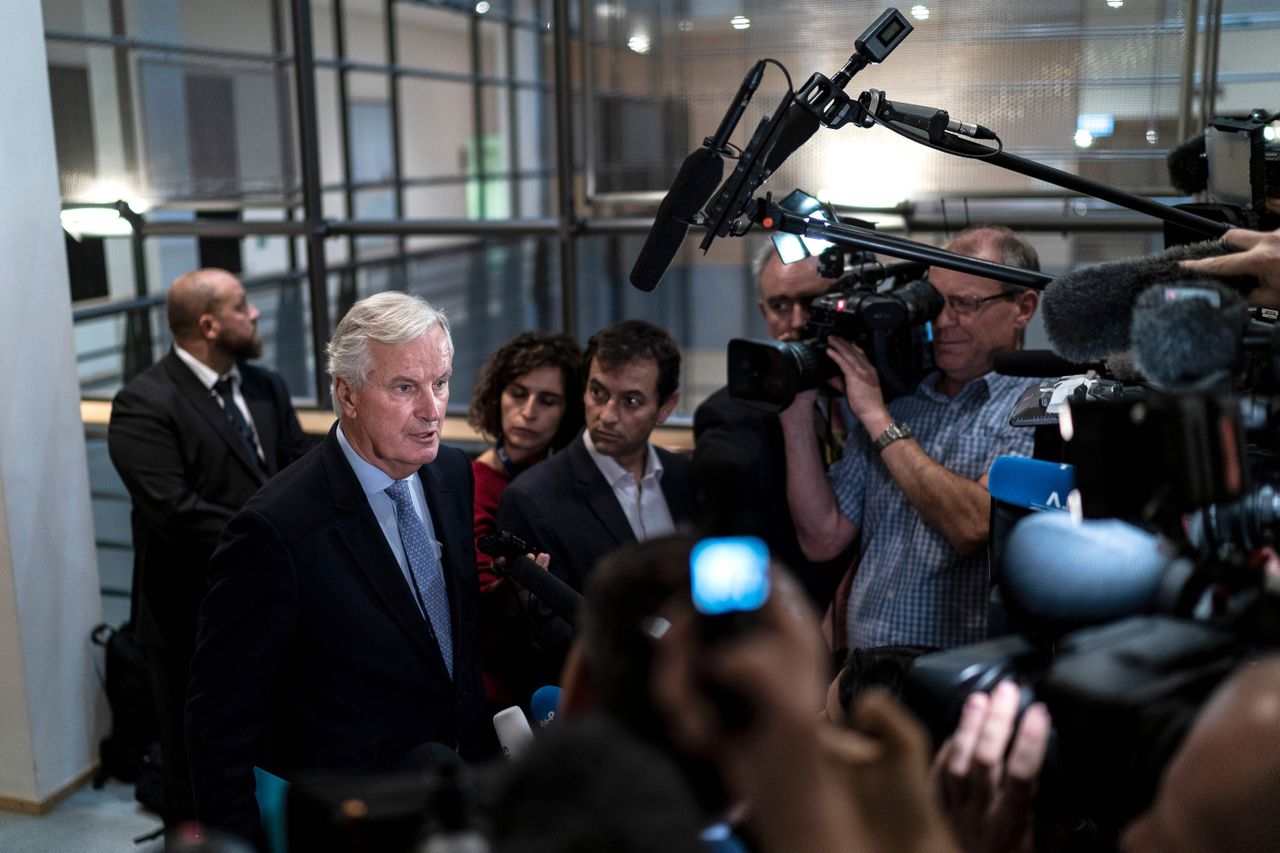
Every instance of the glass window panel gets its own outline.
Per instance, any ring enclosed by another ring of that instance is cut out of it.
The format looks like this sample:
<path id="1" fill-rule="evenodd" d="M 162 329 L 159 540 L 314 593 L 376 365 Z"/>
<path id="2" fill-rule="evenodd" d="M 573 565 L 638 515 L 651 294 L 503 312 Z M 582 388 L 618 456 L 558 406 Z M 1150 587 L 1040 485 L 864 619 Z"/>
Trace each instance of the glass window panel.
<path id="1" fill-rule="evenodd" d="M 509 73 L 507 66 L 507 48 L 506 25 L 495 21 L 481 20 L 478 24 L 478 38 L 480 50 L 480 75 L 490 77 L 506 77 Z"/>
<path id="2" fill-rule="evenodd" d="M 467 174 L 472 155 L 474 124 L 473 87 L 468 84 L 433 80 L 402 78 L 399 82 L 400 89 L 402 157 L 405 177 L 419 177 Z M 462 215 L 460 210 L 451 215 Z"/>
<path id="3" fill-rule="evenodd" d="M 387 63 L 387 32 L 385 22 L 384 3 L 379 0 L 372 2 L 356 2 L 345 0 L 343 9 L 346 26 L 344 35 L 346 58 L 350 60 L 382 64 Z M 394 3 L 393 7 L 404 8 L 404 3 Z"/>
<path id="4" fill-rule="evenodd" d="M 470 74 L 472 67 L 469 29 L 472 15 L 468 12 L 462 12 L 420 4 L 400 3 L 397 7 L 397 39 L 399 64 L 405 67 L 447 71 L 453 73 Z"/>

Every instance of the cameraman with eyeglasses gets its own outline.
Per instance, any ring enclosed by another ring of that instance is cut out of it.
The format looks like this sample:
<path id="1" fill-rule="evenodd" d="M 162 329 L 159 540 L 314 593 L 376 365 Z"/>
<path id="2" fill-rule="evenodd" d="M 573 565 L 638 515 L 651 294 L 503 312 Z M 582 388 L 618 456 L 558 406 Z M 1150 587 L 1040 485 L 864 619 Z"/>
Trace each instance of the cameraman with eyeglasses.
<path id="1" fill-rule="evenodd" d="M 875 369 L 861 349 L 842 339 L 830 337 L 827 354 L 838 364 L 849 407 L 858 424 L 846 440 L 843 456 L 824 472 L 810 417 L 817 390 L 802 391 L 780 416 L 787 463 L 787 496 L 798 539 L 807 559 L 827 560 L 859 538 L 859 554 L 846 614 L 849 648 L 910 644 L 945 648 L 984 640 L 990 571 L 987 547 L 989 522 L 988 469 L 998 455 L 1031 455 L 1033 431 L 1009 427 L 1008 414 L 1028 381 L 993 373 L 995 353 L 1021 348 L 1024 331 L 1039 304 L 1037 292 L 934 266 L 927 277 L 947 303 L 933 323 L 935 369 L 911 394 L 885 404 Z M 954 253 L 1038 271 L 1038 255 L 1028 242 L 1005 227 L 981 226 L 962 231 L 943 246 Z"/>

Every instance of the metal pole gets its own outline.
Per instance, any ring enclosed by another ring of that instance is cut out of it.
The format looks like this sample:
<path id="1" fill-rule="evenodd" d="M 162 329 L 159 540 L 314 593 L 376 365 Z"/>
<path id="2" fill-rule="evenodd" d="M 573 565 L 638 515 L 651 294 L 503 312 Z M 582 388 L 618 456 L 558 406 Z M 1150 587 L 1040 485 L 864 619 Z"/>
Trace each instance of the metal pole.
<path id="1" fill-rule="evenodd" d="M 292 0 L 292 19 L 294 35 L 294 59 L 304 216 L 309 289 L 311 305 L 311 333 L 314 362 L 313 376 L 317 405 L 324 408 L 329 402 L 329 386 L 323 356 L 330 332 L 324 239 L 326 227 L 322 217 L 319 165 L 319 151 L 315 97 L 314 60 L 310 0 Z"/>
<path id="2" fill-rule="evenodd" d="M 392 148 L 392 177 L 394 189 L 394 214 L 397 219 L 404 218 L 403 154 L 401 136 L 399 80 L 396 14 L 396 0 L 386 0 L 384 7 L 385 14 L 386 47 L 388 70 L 388 99 L 390 115 L 390 129 Z M 403 236 L 397 238 L 397 249 L 399 254 L 403 255 L 407 249 Z M 407 268 L 402 269 L 403 286 L 407 289 L 408 283 Z"/>
<path id="3" fill-rule="evenodd" d="M 553 0 L 553 46 L 554 50 L 557 183 L 558 199 L 558 241 L 560 268 L 562 319 L 563 331 L 572 336 L 577 336 L 578 316 L 576 245 L 576 227 L 574 180 L 574 156 L 570 65 L 569 0 Z"/>
<path id="4" fill-rule="evenodd" d="M 127 382 L 153 363 L 153 341 L 149 309 L 129 312 L 126 318 L 123 379 Z M 148 295 L 148 287 L 145 251 L 142 232 L 139 226 L 141 218 L 130 210 L 126 202 L 120 201 L 119 206 L 120 212 L 133 226 L 130 241 L 135 278 L 135 297 L 142 298 Z"/>
<path id="5" fill-rule="evenodd" d="M 1186 0 L 1184 24 L 1187 31 L 1186 43 L 1184 47 L 1181 84 L 1179 94 L 1178 129 L 1177 143 L 1185 142 L 1191 134 L 1192 122 L 1192 107 L 1195 85 L 1195 61 L 1198 39 L 1199 0 Z"/>
<path id="6" fill-rule="evenodd" d="M 582 89 L 581 106 L 584 128 L 598 128 L 594 107 L 593 100 L 597 88 L 595 79 L 594 30 L 594 20 L 595 16 L 588 0 L 579 0 L 580 37 L 582 44 Z M 588 143 L 584 147 L 583 155 L 584 175 L 584 193 L 587 204 L 590 208 L 597 193 L 597 178 L 596 145 Z"/>
<path id="7" fill-rule="evenodd" d="M 345 41 L 345 17 L 343 0 L 334 0 L 332 8 L 335 56 L 338 63 L 336 68 L 339 123 L 342 164 L 342 186 L 346 219 L 356 218 L 355 191 L 353 185 L 353 174 L 348 79 L 348 70 L 345 64 L 347 56 Z M 356 301 L 357 287 L 357 273 L 352 269 L 339 275 L 338 311 L 344 313 Z M 348 261 L 355 261 L 357 257 L 358 240 L 352 235 L 346 240 Z"/>
<path id="8" fill-rule="evenodd" d="M 479 81 L 482 74 L 482 51 L 479 16 L 473 14 L 469 20 L 470 63 L 472 75 L 471 90 L 473 130 L 472 139 L 474 162 L 474 171 L 470 177 L 476 187 L 477 217 L 482 220 L 487 218 L 485 199 L 486 183 L 486 174 L 484 142 L 483 92 Z"/>
<path id="9" fill-rule="evenodd" d="M 114 68 L 121 132 L 122 158 L 126 175 L 135 180 L 139 178 L 137 140 L 134 114 L 129 47 L 116 46 L 113 51 Z M 123 376 L 126 383 L 153 362 L 152 333 L 149 310 L 130 312 L 126 317 Z M 144 245 L 139 229 L 142 219 L 128 209 L 127 204 L 121 202 L 121 215 L 127 218 L 133 227 L 130 240 L 132 262 L 134 270 L 134 297 L 145 297 L 149 291 Z M 126 24 L 122 0 L 111 0 L 109 11 L 113 38 L 125 36 Z"/>
<path id="10" fill-rule="evenodd" d="M 505 87 L 507 114 L 507 142 L 508 146 L 507 169 L 511 176 L 508 178 L 510 213 L 512 218 L 520 218 L 522 210 L 520 181 L 516 176 L 520 172 L 519 149 L 519 130 L 518 89 L 513 83 L 517 76 L 517 59 L 514 18 L 508 18 L 504 30 L 504 46 L 507 70 L 507 83 Z"/>
<path id="11" fill-rule="evenodd" d="M 292 129 L 287 108 L 289 90 L 288 76 L 283 65 L 277 64 L 271 69 L 275 80 L 278 103 L 277 139 L 280 150 L 281 176 L 281 194 L 287 198 L 293 191 L 293 182 L 295 170 Z M 286 54 L 284 11 L 281 0 L 272 0 L 271 11 L 272 50 L 277 56 Z"/>
<path id="12" fill-rule="evenodd" d="M 1204 69 L 1201 77 L 1202 85 L 1201 90 L 1202 104 L 1201 119 L 1206 128 L 1216 113 L 1216 102 L 1220 43 L 1222 19 L 1222 0 L 1208 0 L 1206 7 L 1206 26 L 1204 56 Z"/>

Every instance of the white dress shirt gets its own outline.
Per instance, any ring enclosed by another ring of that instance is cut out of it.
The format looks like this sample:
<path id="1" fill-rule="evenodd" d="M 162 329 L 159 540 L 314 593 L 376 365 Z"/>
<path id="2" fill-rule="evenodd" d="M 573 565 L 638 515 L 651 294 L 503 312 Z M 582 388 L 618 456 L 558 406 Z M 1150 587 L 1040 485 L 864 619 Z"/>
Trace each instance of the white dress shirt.
<path id="1" fill-rule="evenodd" d="M 339 424 L 337 431 L 337 438 L 343 452 L 362 488 L 379 526 L 420 609 L 426 619 L 425 609 L 418 596 L 417 587 L 412 577 L 401 538 L 394 503 L 385 490 L 396 481 L 387 474 L 361 457 L 351 445 Z M 420 478 L 416 472 L 407 478 L 414 511 L 425 526 L 430 541 L 434 546 L 437 558 L 442 560 L 440 543 L 434 529 Z"/>
<path id="2" fill-rule="evenodd" d="M 213 387 L 222 376 L 175 343 L 173 347 L 177 356 L 189 367 L 219 406 L 225 409 L 224 399 Z M 237 366 L 233 364 L 230 370 L 224 375 L 232 379 L 232 394 L 234 402 L 251 429 L 256 450 L 260 459 L 265 460 L 265 456 L 254 420 L 249 410 L 241 389 L 242 380 Z"/>
<path id="3" fill-rule="evenodd" d="M 583 442 L 588 452 L 614 493 L 626 517 L 637 540 L 642 541 L 675 531 L 675 526 L 660 483 L 663 473 L 663 467 L 652 445 L 648 443 L 644 474 L 638 483 L 633 475 L 612 458 L 598 452 L 593 445 L 588 431 L 583 431 Z"/>

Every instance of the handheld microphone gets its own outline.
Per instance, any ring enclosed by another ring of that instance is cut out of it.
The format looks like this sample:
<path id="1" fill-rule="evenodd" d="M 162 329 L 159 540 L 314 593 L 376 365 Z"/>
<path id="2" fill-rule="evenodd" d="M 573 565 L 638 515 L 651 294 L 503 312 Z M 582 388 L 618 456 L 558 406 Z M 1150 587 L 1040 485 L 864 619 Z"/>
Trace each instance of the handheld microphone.
<path id="1" fill-rule="evenodd" d="M 551 685 L 538 688 L 533 694 L 530 701 L 530 708 L 534 723 L 539 730 L 546 729 L 555 723 L 556 715 L 562 692 L 560 687 Z"/>
<path id="2" fill-rule="evenodd" d="M 1241 360 L 1243 337 L 1248 318 L 1245 304 L 1235 292 L 1208 281 L 1194 280 L 1147 288 L 1135 301 L 1132 317 L 1130 338 L 1135 364 L 1142 375 L 1162 388 L 1173 391 L 1187 390 L 1206 381 L 1219 380 L 1225 382 Z"/>
<path id="3" fill-rule="evenodd" d="M 1164 578 L 1178 558 L 1164 549 L 1156 537 L 1132 525 L 1114 519 L 1074 521 L 1068 513 L 1042 512 L 1029 515 L 1016 524 L 1003 549 L 1000 582 L 1003 603 L 1018 623 L 1042 635 L 1056 635 L 1083 627 L 1156 610 L 1161 597 Z"/>
<path id="4" fill-rule="evenodd" d="M 1103 359 L 1128 349 L 1134 304 L 1139 294 L 1154 285 L 1169 282 L 1191 280 L 1216 281 L 1229 287 L 1246 292 L 1256 285 L 1256 280 L 1248 277 L 1221 278 L 1198 275 L 1182 268 L 1179 261 L 1224 255 L 1237 251 L 1215 241 L 1174 247 L 1158 255 L 1094 265 L 1062 275 L 1047 286 L 1040 300 L 1046 334 L 1054 352 L 1071 361 L 1088 362 Z"/>
<path id="5" fill-rule="evenodd" d="M 577 628 L 577 614 L 583 598 L 579 592 L 525 555 L 536 550 L 512 534 L 503 531 L 481 537 L 477 544 L 478 549 L 496 558 L 501 556 L 506 561 L 503 570 L 532 595 L 540 599 L 547 607 L 573 627 Z"/>
<path id="6" fill-rule="evenodd" d="M 720 183 L 724 169 L 722 153 L 727 150 L 727 143 L 763 76 L 765 63 L 762 59 L 749 70 L 714 136 L 704 139 L 704 147 L 692 152 L 684 161 L 667 194 L 659 206 L 654 222 L 630 273 L 630 280 L 633 286 L 644 292 L 652 292 L 670 265 L 687 235 L 688 229 Z"/>
<path id="7" fill-rule="evenodd" d="M 504 755 L 509 760 L 515 760 L 523 754 L 533 740 L 533 733 L 523 711 L 517 706 L 511 706 L 494 715 L 493 724 Z"/>
<path id="8" fill-rule="evenodd" d="M 1000 456 L 993 462 L 988 475 L 988 491 L 993 499 L 1022 508 L 1037 510 L 1065 510 L 1068 496 L 1076 487 L 1074 467 L 1072 465 L 1014 456 Z"/>
<path id="9" fill-rule="evenodd" d="M 901 102 L 890 102 L 883 91 L 871 89 L 859 96 L 859 102 L 868 115 L 863 122 L 863 127 L 870 127 L 873 123 L 868 116 L 875 116 L 883 121 L 904 124 L 925 132 L 932 143 L 939 144 L 947 131 L 976 139 L 993 140 L 998 139 L 997 134 L 984 126 L 952 120 L 947 110 Z"/>

